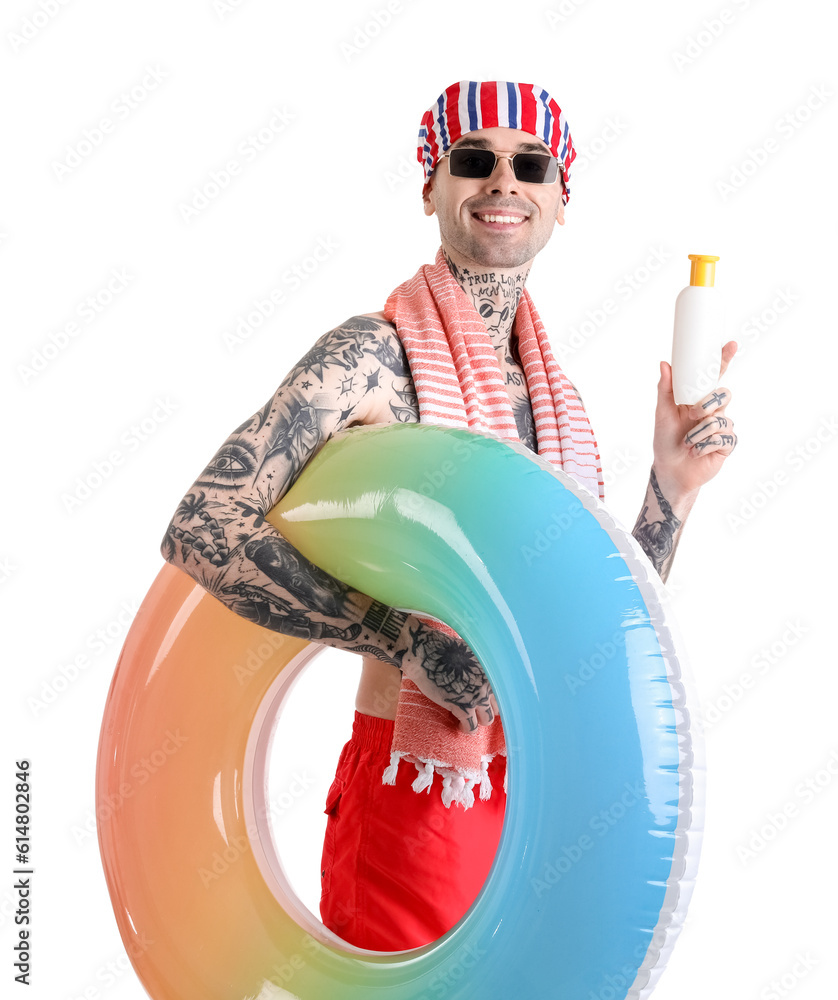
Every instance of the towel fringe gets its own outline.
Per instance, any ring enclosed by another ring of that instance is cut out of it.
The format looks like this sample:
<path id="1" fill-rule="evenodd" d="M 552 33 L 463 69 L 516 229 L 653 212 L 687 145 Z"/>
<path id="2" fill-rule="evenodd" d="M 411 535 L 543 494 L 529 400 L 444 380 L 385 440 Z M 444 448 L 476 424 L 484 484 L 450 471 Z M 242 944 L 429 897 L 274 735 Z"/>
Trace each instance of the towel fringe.
<path id="1" fill-rule="evenodd" d="M 399 762 L 403 754 L 395 751 L 390 754 L 390 764 L 385 770 L 382 777 L 382 784 L 395 785 L 398 771 Z"/>
<path id="2" fill-rule="evenodd" d="M 418 776 L 412 784 L 412 789 L 417 793 L 427 790 L 430 795 L 431 786 L 433 782 L 435 771 L 433 763 L 429 762 L 422 763 L 418 761 L 414 764 L 418 772 Z"/>
<path id="3" fill-rule="evenodd" d="M 488 768 L 495 755 L 489 754 L 481 755 L 480 770 L 451 767 L 450 763 L 430 758 L 418 758 L 413 755 L 398 751 L 392 751 L 390 757 L 390 764 L 385 770 L 382 776 L 382 783 L 392 785 L 396 783 L 399 763 L 403 759 L 415 765 L 417 776 L 411 787 L 415 793 L 427 792 L 431 793 L 435 775 L 439 774 L 442 779 L 441 786 L 441 797 L 446 808 L 450 808 L 452 803 L 469 810 L 475 803 L 475 786 L 479 786 L 479 797 L 481 801 L 489 801 L 493 788 Z M 504 779 L 504 791 L 506 791 L 506 773 Z"/>
<path id="4" fill-rule="evenodd" d="M 492 758 L 491 755 L 481 755 L 481 762 L 480 789 L 480 797 L 481 801 L 487 801 L 491 798 L 492 784 L 489 776 L 488 769 L 489 764 Z"/>
<path id="5" fill-rule="evenodd" d="M 443 779 L 442 800 L 445 807 L 449 809 L 452 802 L 462 806 L 466 810 L 474 805 L 474 795 L 472 789 L 475 782 L 475 778 L 467 778 L 453 770 L 445 775 Z"/>

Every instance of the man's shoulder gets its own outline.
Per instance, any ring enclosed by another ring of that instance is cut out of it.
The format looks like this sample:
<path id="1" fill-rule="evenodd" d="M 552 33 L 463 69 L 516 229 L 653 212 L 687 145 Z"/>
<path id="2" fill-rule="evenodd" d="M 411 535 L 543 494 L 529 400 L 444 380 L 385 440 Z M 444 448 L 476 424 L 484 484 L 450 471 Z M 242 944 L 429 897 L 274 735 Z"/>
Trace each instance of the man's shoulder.
<path id="1" fill-rule="evenodd" d="M 301 374 L 313 373 L 320 382 L 321 389 L 333 393 L 342 411 L 351 414 L 355 423 L 389 423 L 395 421 L 418 420 L 410 368 L 404 348 L 397 334 L 395 325 L 380 312 L 353 315 L 321 337 L 289 375 L 288 379 L 291 383 Z"/>
<path id="2" fill-rule="evenodd" d="M 391 358 L 397 357 L 399 361 L 394 369 L 403 369 L 403 374 L 408 374 L 407 363 L 404 348 L 398 335 L 396 325 L 385 317 L 382 311 L 351 316 L 336 327 L 321 336 L 314 349 L 332 351 L 336 350 L 357 352 Z M 388 362 L 387 367 L 394 366 Z"/>
<path id="3" fill-rule="evenodd" d="M 396 328 L 395 324 L 388 320 L 382 311 L 378 311 L 365 314 L 360 314 L 350 319 L 362 321 L 365 320 L 372 320 L 378 324 L 379 326 L 387 328 L 395 332 Z"/>
<path id="4" fill-rule="evenodd" d="M 321 336 L 289 375 L 291 382 L 303 371 L 316 370 L 316 374 L 324 384 L 328 381 L 341 386 L 341 391 L 345 391 L 346 372 L 357 368 L 369 360 L 377 360 L 383 367 L 381 374 L 387 369 L 394 378 L 410 378 L 410 370 L 404 348 L 397 334 L 396 327 L 380 312 L 353 315 Z"/>
<path id="5" fill-rule="evenodd" d="M 376 340 L 393 338 L 398 341 L 396 326 L 386 318 L 383 312 L 360 314 L 351 316 L 321 336 L 320 341 L 331 340 L 352 340 L 362 344 L 366 344 Z"/>

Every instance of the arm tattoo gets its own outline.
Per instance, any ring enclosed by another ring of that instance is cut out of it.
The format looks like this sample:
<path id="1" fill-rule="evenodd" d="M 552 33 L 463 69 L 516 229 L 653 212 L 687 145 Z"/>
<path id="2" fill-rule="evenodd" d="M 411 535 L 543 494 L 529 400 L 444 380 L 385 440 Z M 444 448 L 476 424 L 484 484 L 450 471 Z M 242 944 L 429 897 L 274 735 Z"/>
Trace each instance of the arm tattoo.
<path id="1" fill-rule="evenodd" d="M 243 438 L 229 440 L 219 450 L 201 474 L 196 485 L 208 487 L 220 485 L 237 490 L 251 481 L 256 467 L 256 457 L 250 444 Z"/>
<path id="2" fill-rule="evenodd" d="M 645 505 L 639 517 L 632 533 L 652 563 L 658 573 L 663 576 L 663 566 L 674 553 L 674 540 L 682 523 L 674 514 L 670 505 L 661 491 L 653 468 L 650 474 L 650 482 L 661 513 L 663 517 L 663 521 L 648 521 L 649 504 Z"/>
<path id="3" fill-rule="evenodd" d="M 363 626 L 381 634 L 387 639 L 397 640 L 404 624 L 407 619 L 407 614 L 377 601 L 373 600 L 362 622 Z"/>
<path id="4" fill-rule="evenodd" d="M 394 386 L 393 391 L 403 405 L 389 403 L 390 409 L 398 422 L 403 423 L 419 422 L 419 412 L 418 401 L 413 381 L 409 380 L 403 389 L 399 390 Z"/>
<path id="5" fill-rule="evenodd" d="M 361 631 L 361 625 L 354 623 L 347 628 L 332 625 L 327 622 L 314 621 L 304 610 L 295 608 L 288 602 L 271 594 L 262 588 L 243 584 L 236 584 L 223 589 L 223 593 L 239 597 L 234 610 L 248 620 L 291 636 L 312 641 L 334 638 L 351 641 L 357 638 Z"/>
<path id="6" fill-rule="evenodd" d="M 252 540 L 245 545 L 244 554 L 259 570 L 273 582 L 279 585 L 308 609 L 329 617 L 346 617 L 348 610 L 347 604 L 350 588 L 310 562 L 282 538 L 266 537 Z"/>

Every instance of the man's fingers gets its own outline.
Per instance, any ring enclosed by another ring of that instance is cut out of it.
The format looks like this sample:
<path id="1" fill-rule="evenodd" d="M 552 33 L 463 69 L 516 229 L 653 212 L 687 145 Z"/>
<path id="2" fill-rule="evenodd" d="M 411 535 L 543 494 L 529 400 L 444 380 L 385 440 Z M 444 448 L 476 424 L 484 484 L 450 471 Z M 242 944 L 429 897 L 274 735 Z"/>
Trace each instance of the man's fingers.
<path id="1" fill-rule="evenodd" d="M 459 724 L 459 729 L 463 732 L 470 735 L 476 733 L 478 726 L 478 722 L 476 717 L 476 713 L 473 711 L 467 714 L 466 718 L 462 719 Z"/>
<path id="2" fill-rule="evenodd" d="M 494 719 L 494 712 L 490 705 L 485 707 L 478 707 L 476 710 L 476 716 L 479 725 L 486 726 L 491 725 Z"/>
<path id="3" fill-rule="evenodd" d="M 692 446 L 719 434 L 732 434 L 733 421 L 720 413 L 715 416 L 700 420 L 686 435 L 684 440 L 687 445 Z"/>
<path id="4" fill-rule="evenodd" d="M 738 442 L 737 436 L 733 433 L 725 434 L 719 433 L 696 443 L 691 450 L 692 454 L 699 456 L 705 455 L 717 452 L 726 456 L 732 453 Z"/>
<path id="5" fill-rule="evenodd" d="M 728 406 L 732 398 L 732 394 L 729 388 L 720 386 L 713 392 L 704 397 L 698 403 L 691 405 L 688 415 L 697 420 L 711 416 L 717 415 Z"/>
<path id="6" fill-rule="evenodd" d="M 720 377 L 724 374 L 730 362 L 737 352 L 738 350 L 738 344 L 734 341 L 730 341 L 723 346 L 720 371 Z"/>

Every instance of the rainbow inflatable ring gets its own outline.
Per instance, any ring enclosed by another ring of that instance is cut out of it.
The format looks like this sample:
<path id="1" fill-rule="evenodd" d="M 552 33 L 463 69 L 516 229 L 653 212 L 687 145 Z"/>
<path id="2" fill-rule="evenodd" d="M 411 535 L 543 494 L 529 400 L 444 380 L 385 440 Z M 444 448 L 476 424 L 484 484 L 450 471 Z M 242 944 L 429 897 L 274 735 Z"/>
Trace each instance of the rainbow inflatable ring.
<path id="1" fill-rule="evenodd" d="M 161 571 L 138 613 L 115 671 L 101 733 L 97 780 L 100 849 L 119 929 L 138 976 L 153 1000 L 334 1000 L 547 997 L 611 1000 L 647 998 L 656 984 L 685 917 L 700 850 L 702 768 L 690 728 L 684 682 L 657 576 L 631 537 L 585 489 L 523 448 L 461 430 L 415 424 L 353 429 L 329 441 L 269 518 L 297 548 L 327 571 L 379 600 L 447 622 L 470 643 L 494 687 L 510 751 L 506 818 L 496 859 L 482 892 L 460 923 L 432 945 L 408 952 L 383 953 L 358 950 L 335 937 L 296 899 L 273 848 L 266 817 L 266 763 L 273 725 L 290 684 L 320 647 L 278 635 L 239 618 L 171 565 Z M 201 879 L 214 860 L 222 859 L 222 878 Z M 153 776 L 136 762 L 160 759 Z"/>

